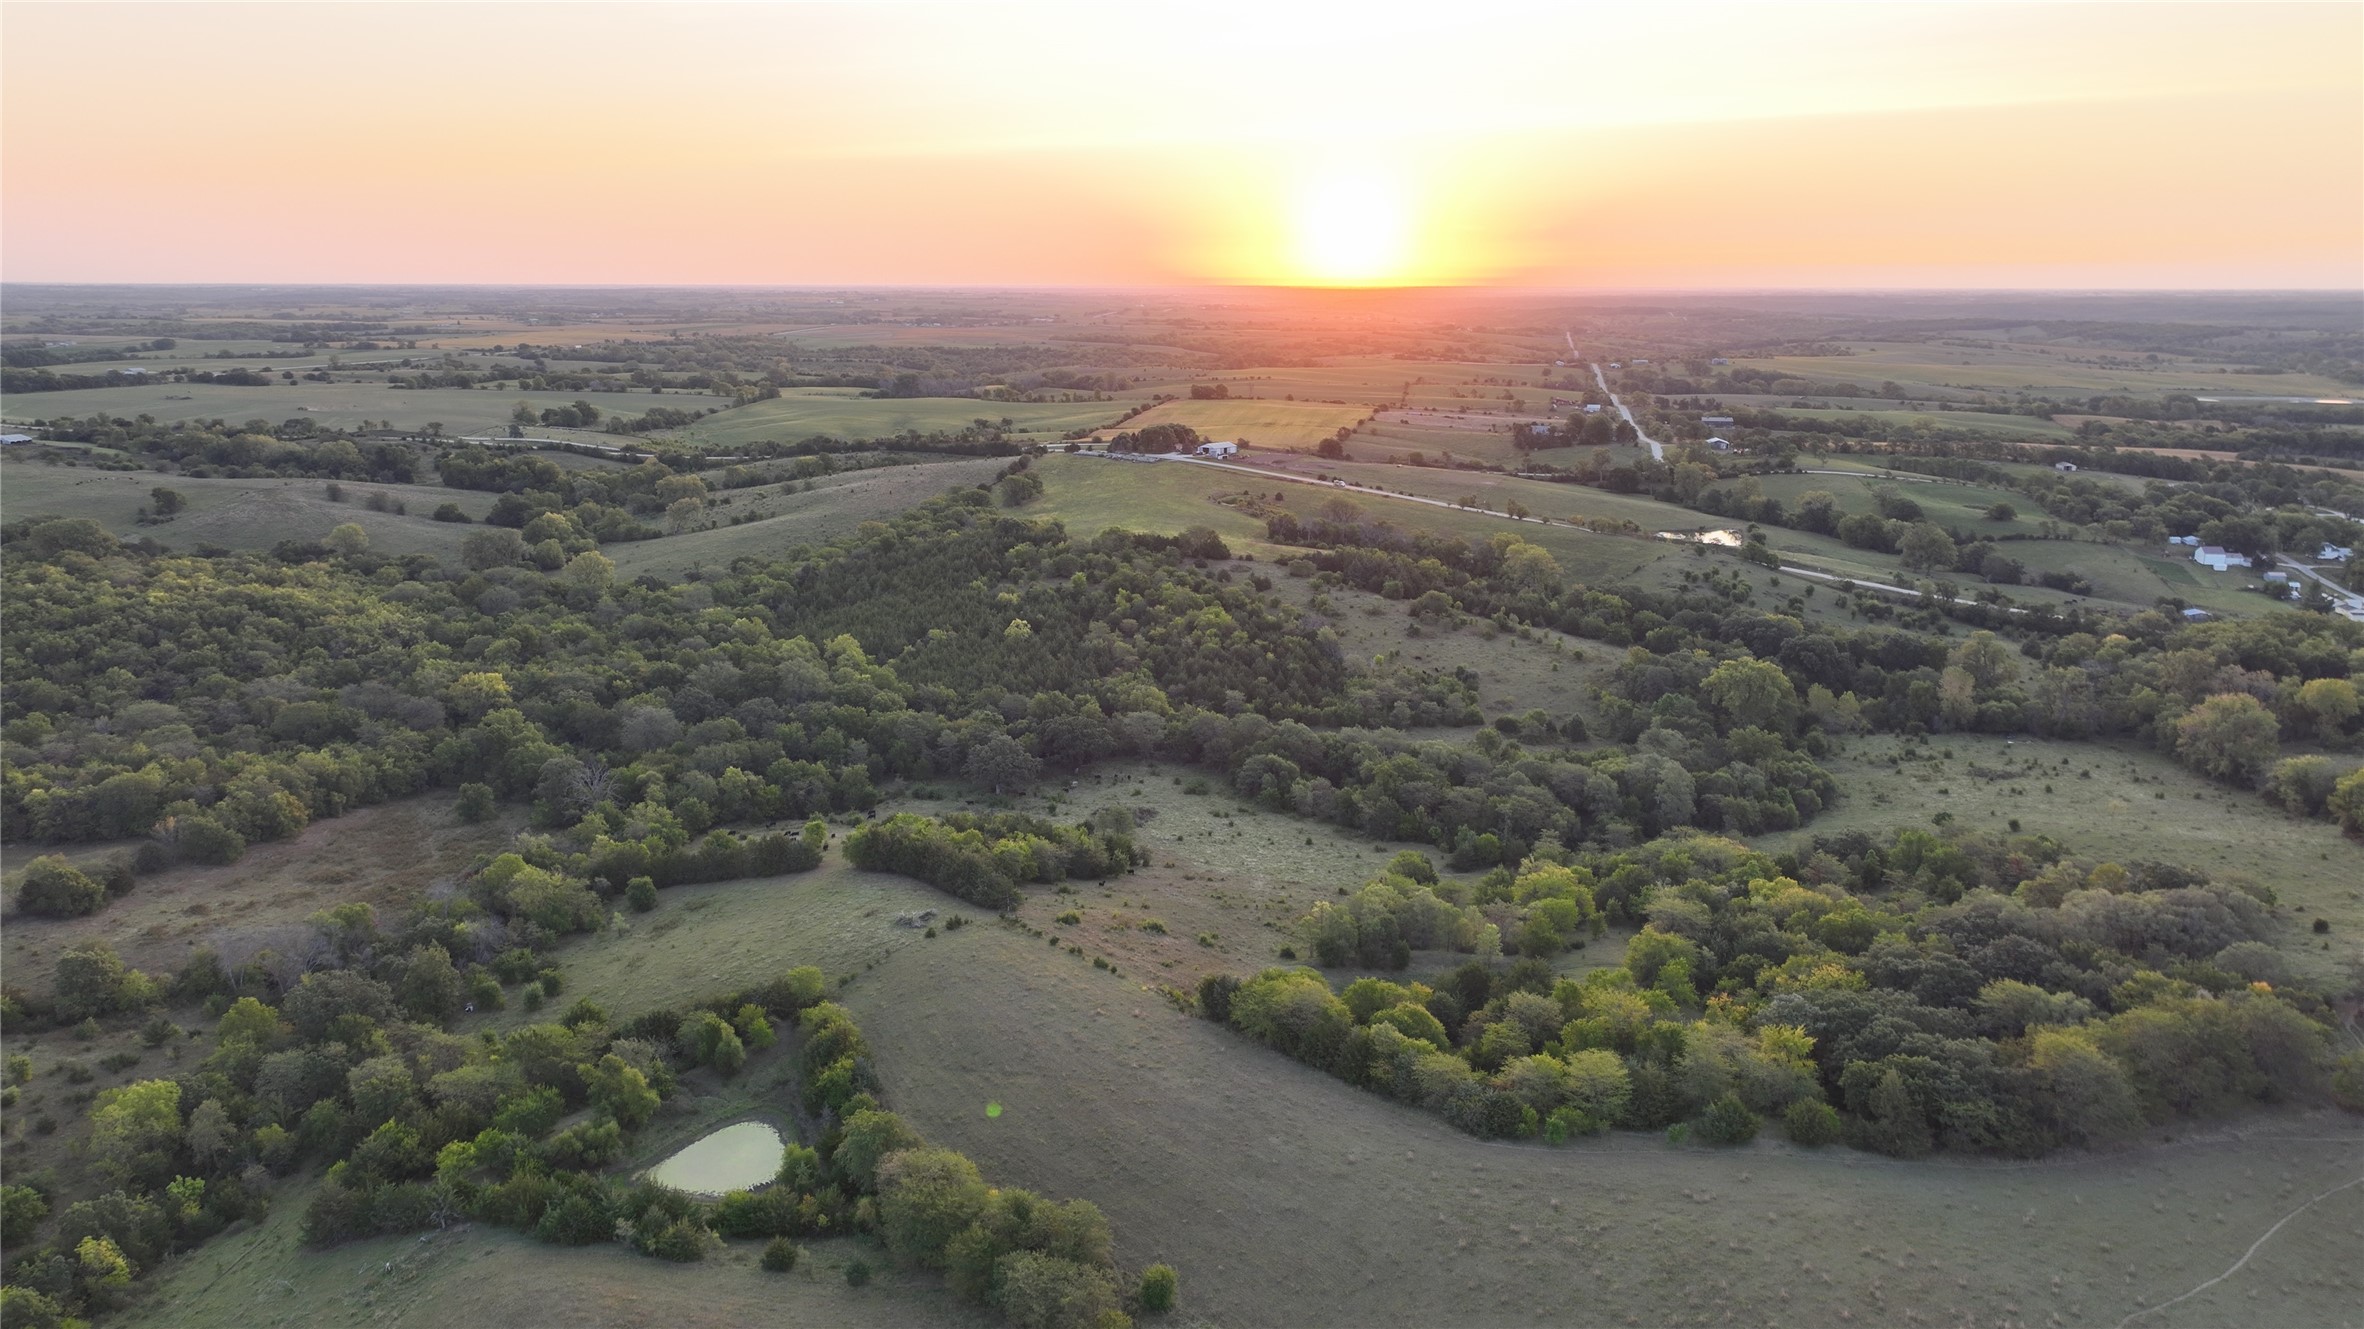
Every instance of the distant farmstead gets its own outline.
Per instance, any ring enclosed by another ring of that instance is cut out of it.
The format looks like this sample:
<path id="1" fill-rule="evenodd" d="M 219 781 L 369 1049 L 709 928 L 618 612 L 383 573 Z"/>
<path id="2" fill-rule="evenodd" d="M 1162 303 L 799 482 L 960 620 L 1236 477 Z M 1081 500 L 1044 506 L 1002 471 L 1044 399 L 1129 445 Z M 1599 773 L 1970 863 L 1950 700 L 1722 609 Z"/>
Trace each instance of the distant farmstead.
<path id="1" fill-rule="evenodd" d="M 2251 560 L 2247 555 L 2230 551 L 2218 546 L 2202 544 L 2194 553 L 2194 562 L 2221 572 L 2234 567 L 2247 568 L 2251 566 Z"/>
<path id="2" fill-rule="evenodd" d="M 2075 463 L 2064 461 L 2053 463 L 2053 469 L 2060 472 L 2073 473 L 2079 469 Z"/>
<path id="3" fill-rule="evenodd" d="M 1194 451 L 1194 455 L 1209 458 L 1222 458 L 1234 456 L 1240 448 L 1237 442 L 1210 442 L 1201 443 Z"/>
<path id="4" fill-rule="evenodd" d="M 1731 441 L 1720 437 L 1709 437 L 1705 442 L 1705 446 L 1712 451 L 1721 452 L 1731 452 L 1734 446 Z"/>
<path id="5" fill-rule="evenodd" d="M 1700 419 L 1702 424 L 1714 427 L 1727 427 L 1735 424 L 1735 418 L 1728 415 L 1702 415 Z"/>

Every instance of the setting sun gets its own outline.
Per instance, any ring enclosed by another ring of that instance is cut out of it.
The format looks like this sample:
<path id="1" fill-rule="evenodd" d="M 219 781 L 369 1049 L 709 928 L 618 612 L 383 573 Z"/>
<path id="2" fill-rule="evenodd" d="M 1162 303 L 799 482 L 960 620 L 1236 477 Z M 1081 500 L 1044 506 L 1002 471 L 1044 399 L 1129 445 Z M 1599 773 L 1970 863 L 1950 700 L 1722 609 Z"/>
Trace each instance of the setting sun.
<path id="1" fill-rule="evenodd" d="M 1301 283 L 1319 285 L 1386 285 L 1404 280 L 1411 249 L 1411 207 L 1402 179 L 1382 167 L 1361 161 L 1326 164 L 1306 179 L 1293 201 L 1294 276 Z"/>

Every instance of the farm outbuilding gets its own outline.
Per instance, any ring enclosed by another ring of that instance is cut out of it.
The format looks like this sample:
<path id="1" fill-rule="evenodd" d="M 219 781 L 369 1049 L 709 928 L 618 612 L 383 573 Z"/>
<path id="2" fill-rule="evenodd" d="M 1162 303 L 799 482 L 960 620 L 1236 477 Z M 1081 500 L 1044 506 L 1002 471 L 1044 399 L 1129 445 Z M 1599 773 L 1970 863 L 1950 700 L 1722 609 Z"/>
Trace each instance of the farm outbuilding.
<path id="1" fill-rule="evenodd" d="M 2075 473 L 2079 468 L 2075 463 L 2063 461 L 2052 464 L 2054 470 L 2065 473 Z"/>
<path id="2" fill-rule="evenodd" d="M 1194 455 L 1209 458 L 1224 458 L 1233 456 L 1239 451 L 1239 445 L 1235 442 L 1217 442 L 1212 441 L 1203 443 L 1194 451 Z"/>
<path id="3" fill-rule="evenodd" d="M 2196 550 L 2193 556 L 2196 563 L 2221 572 L 2234 567 L 2249 568 L 2252 561 L 2247 555 L 2230 551 L 2215 545 L 2203 545 Z"/>

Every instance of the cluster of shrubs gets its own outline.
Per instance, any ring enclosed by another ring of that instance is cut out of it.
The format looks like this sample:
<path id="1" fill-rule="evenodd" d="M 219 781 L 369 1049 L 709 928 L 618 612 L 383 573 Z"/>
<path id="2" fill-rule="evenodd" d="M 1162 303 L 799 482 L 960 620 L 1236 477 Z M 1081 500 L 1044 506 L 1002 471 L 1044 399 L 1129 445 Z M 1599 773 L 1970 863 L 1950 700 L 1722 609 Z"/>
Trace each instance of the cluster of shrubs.
<path id="1" fill-rule="evenodd" d="M 1468 962 L 1432 986 L 1362 977 L 1336 993 L 1316 969 L 1271 969 L 1249 980 L 1210 975 L 1196 994 L 1202 1014 L 1355 1084 L 1430 1110 L 1479 1136 L 1561 1138 L 1612 1127 L 1682 1130 L 1727 1143 L 1753 1137 L 1759 1117 L 1780 1117 L 1801 1142 L 1835 1139 L 1902 1157 L 1943 1149 L 2025 1156 L 2127 1139 L 2147 1124 L 2223 1114 L 2262 1102 L 2332 1102 L 2364 1111 L 2364 1054 L 2338 1048 L 2333 1009 L 2264 943 L 2271 893 L 2165 865 L 2078 861 L 2041 837 L 1937 836 L 1907 830 L 1882 848 L 1860 834 L 1819 840 L 1808 853 L 1775 858 L 1729 841 L 1689 834 L 1570 865 L 1539 859 L 1463 894 L 1527 911 L 1565 901 L 1580 919 L 1594 884 L 1621 894 L 1646 921 L 1616 967 L 1555 981 L 1551 940 L 1520 930 L 1517 963 Z M 1383 911 L 1404 937 L 1423 924 L 1460 939 L 1494 924 L 1402 873 L 1389 873 L 1344 908 L 1321 907 L 1302 923 L 1323 961 L 1371 964 L 1369 951 L 1345 939 Z"/>
<path id="2" fill-rule="evenodd" d="M 953 814 L 940 821 L 908 812 L 860 827 L 847 836 L 844 849 L 848 861 L 858 868 L 909 875 L 983 907 L 1005 909 L 1018 902 L 1020 884 L 1079 878 L 1103 878 L 1148 860 L 1131 838 L 1131 816 L 1119 809 L 1097 815 L 1088 823 L 1065 825 L 1017 813 Z"/>

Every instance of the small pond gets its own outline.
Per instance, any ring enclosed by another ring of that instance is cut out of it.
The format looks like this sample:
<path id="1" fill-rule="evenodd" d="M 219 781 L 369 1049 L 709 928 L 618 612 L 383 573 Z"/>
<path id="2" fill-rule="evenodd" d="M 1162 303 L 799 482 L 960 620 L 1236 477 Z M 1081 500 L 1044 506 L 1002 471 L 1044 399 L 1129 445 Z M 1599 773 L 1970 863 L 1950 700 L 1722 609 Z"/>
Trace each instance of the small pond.
<path id="1" fill-rule="evenodd" d="M 772 1125 L 759 1121 L 741 1121 L 706 1135 L 668 1157 L 645 1173 L 648 1181 L 694 1195 L 714 1197 L 739 1189 L 751 1189 L 773 1182 L 780 1169 L 784 1147 L 783 1137 Z"/>

